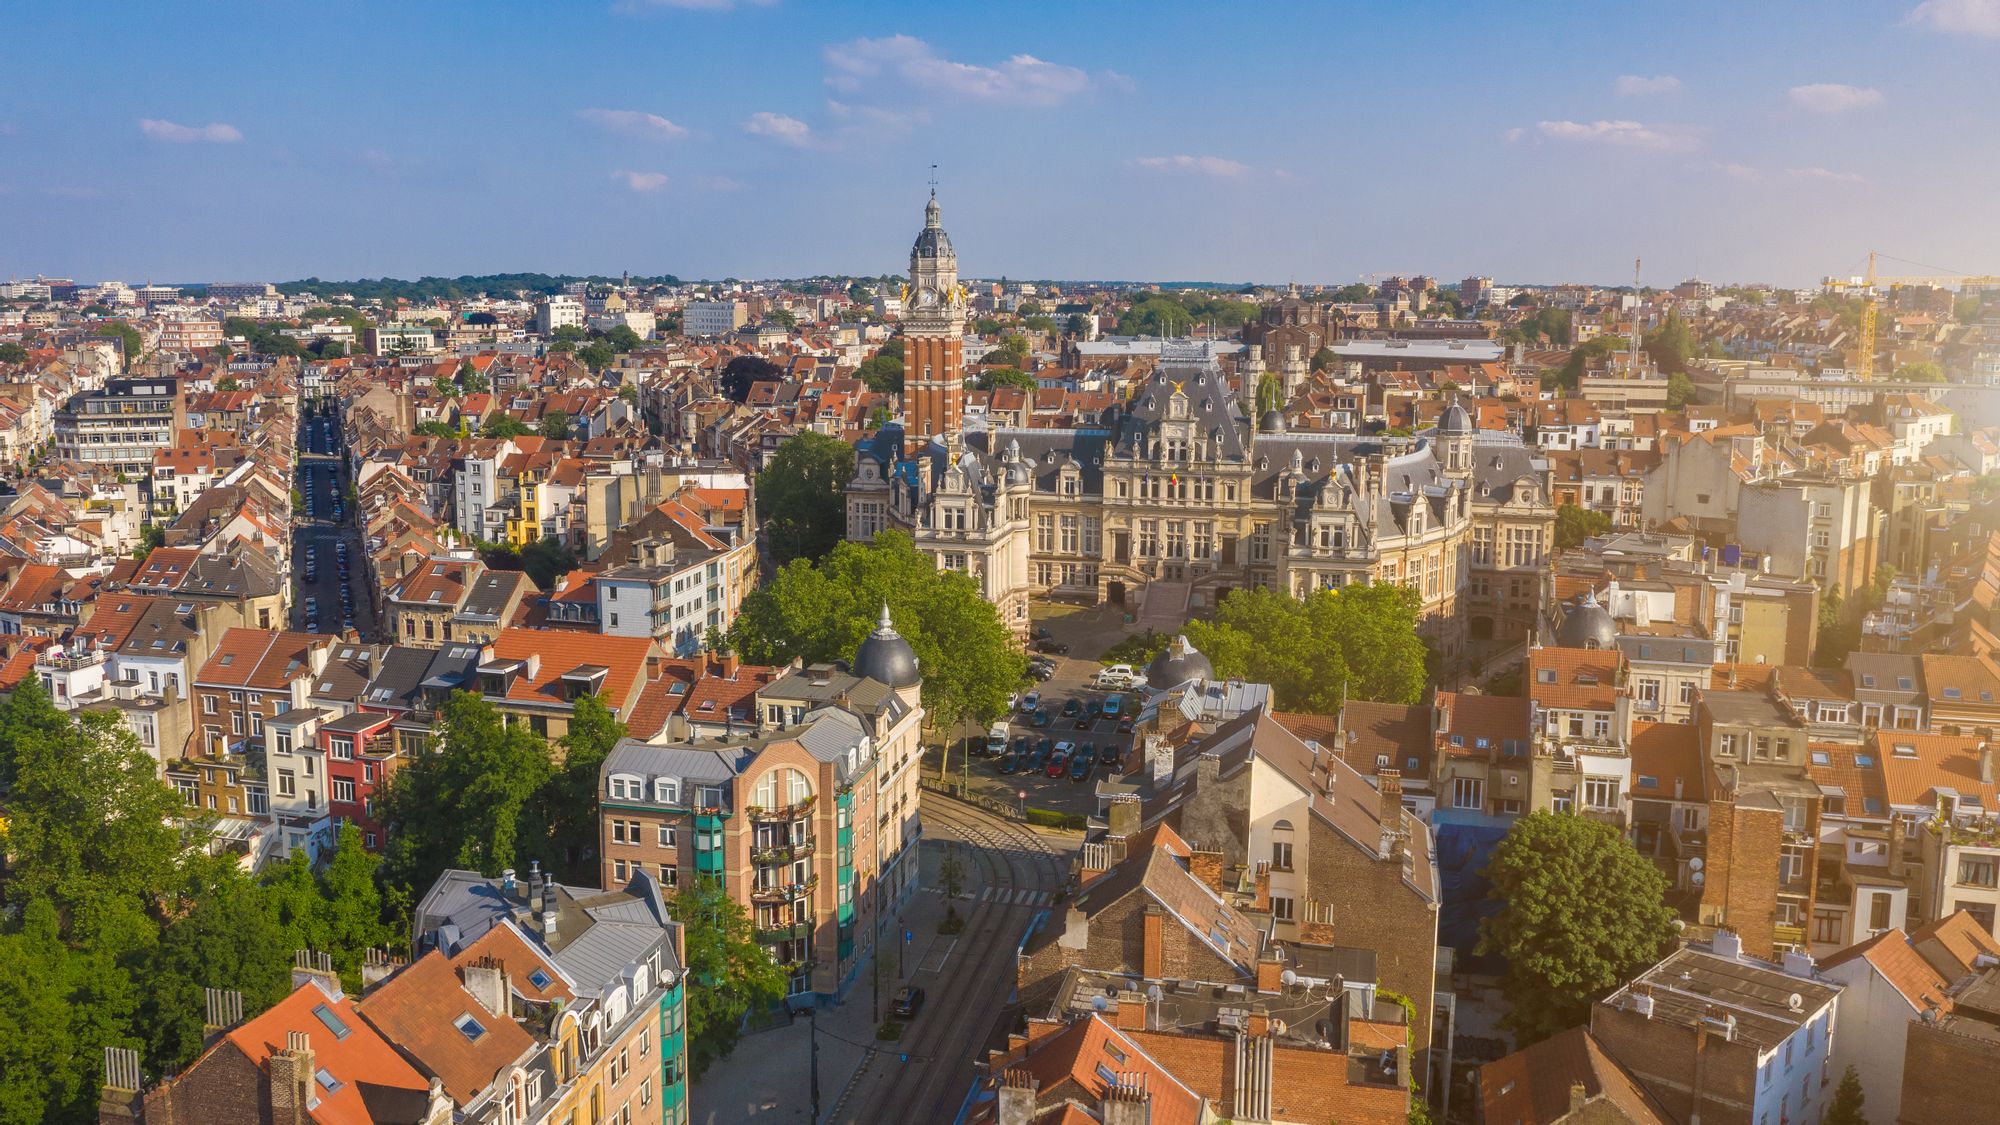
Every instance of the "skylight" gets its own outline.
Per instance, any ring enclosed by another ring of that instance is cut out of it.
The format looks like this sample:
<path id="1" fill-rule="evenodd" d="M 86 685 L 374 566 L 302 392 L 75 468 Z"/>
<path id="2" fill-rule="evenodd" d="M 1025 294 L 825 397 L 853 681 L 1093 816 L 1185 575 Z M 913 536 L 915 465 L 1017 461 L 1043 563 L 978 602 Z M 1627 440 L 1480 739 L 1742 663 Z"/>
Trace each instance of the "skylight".
<path id="1" fill-rule="evenodd" d="M 470 1013 L 463 1014 L 454 1021 L 455 1025 L 469 1040 L 475 1042 L 486 1033 L 486 1029 Z"/>
<path id="2" fill-rule="evenodd" d="M 337 1093 L 343 1087 L 343 1083 L 333 1076 L 326 1068 L 322 1067 L 317 1070 L 315 1075 L 318 1085 L 329 1094 Z"/>
<path id="3" fill-rule="evenodd" d="M 528 976 L 529 982 L 539 990 L 548 988 L 553 979 L 542 969 L 538 968 Z"/>
<path id="4" fill-rule="evenodd" d="M 1830 755 L 1825 751 L 1811 751 L 1811 757 L 1812 763 L 1816 765 L 1830 765 Z"/>
<path id="5" fill-rule="evenodd" d="M 313 1013 L 317 1019 L 331 1031 L 337 1040 L 344 1040 L 352 1031 L 330 1007 L 324 1004 L 314 1006 Z"/>
<path id="6" fill-rule="evenodd" d="M 1875 764 L 1873 755 L 1864 753 L 1857 752 L 1854 756 L 1855 766 L 1863 768 L 1872 768 Z"/>

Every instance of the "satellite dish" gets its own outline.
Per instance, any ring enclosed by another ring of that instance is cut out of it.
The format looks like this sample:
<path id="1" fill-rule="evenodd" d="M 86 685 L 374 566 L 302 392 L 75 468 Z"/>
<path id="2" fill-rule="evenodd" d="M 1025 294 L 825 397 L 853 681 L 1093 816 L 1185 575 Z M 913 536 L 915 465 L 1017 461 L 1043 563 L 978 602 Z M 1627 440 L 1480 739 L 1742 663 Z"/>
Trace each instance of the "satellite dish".
<path id="1" fill-rule="evenodd" d="M 1693 871 L 1690 876 L 1690 884 L 1697 887 L 1702 886 L 1705 881 L 1705 875 L 1700 871 Z"/>
<path id="2" fill-rule="evenodd" d="M 1281 974 L 1281 983 L 1289 987 L 1297 982 L 1297 973 L 1291 969 L 1286 969 Z"/>
<path id="3" fill-rule="evenodd" d="M 1789 995 L 1787 1000 L 1788 1008 L 1793 1012 L 1797 1012 L 1802 1011 L 1804 999 L 1802 995 L 1795 992 Z"/>
<path id="4" fill-rule="evenodd" d="M 1092 998 L 1092 1006 L 1094 1010 L 1101 1013 L 1105 1011 L 1108 1006 L 1106 998 L 1102 996 L 1096 996 Z"/>
<path id="5" fill-rule="evenodd" d="M 1164 994 L 1161 986 L 1157 984 L 1153 984 L 1149 988 L 1147 993 L 1150 1000 L 1157 1002 L 1161 1000 Z"/>
<path id="6" fill-rule="evenodd" d="M 1691 871 L 1698 872 L 1704 868 L 1705 864 L 1704 860 L 1699 857 L 1693 857 L 1688 862 L 1688 866 Z"/>

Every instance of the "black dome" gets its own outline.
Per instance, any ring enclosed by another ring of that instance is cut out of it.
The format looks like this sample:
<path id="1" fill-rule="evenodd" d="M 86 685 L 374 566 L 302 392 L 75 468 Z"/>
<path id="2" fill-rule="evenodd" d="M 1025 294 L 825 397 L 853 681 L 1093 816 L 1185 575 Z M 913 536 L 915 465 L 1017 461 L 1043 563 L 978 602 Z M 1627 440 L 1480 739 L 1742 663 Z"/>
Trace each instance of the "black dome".
<path id="1" fill-rule="evenodd" d="M 1260 420 L 1259 427 L 1260 431 L 1266 433 L 1287 433 L 1288 425 L 1284 413 L 1276 408 L 1265 412 Z"/>
<path id="2" fill-rule="evenodd" d="M 1566 613 L 1557 631 L 1558 647 L 1584 649 L 1609 649 L 1614 647 L 1617 634 L 1616 624 L 1611 614 L 1597 603 L 1593 593 L 1587 593 L 1583 602 L 1570 608 Z"/>
<path id="3" fill-rule="evenodd" d="M 888 607 L 884 603 L 877 628 L 857 648 L 851 668 L 853 674 L 875 680 L 894 689 L 909 687 L 921 682 L 918 660 L 909 643 L 897 633 L 892 624 Z"/>
<path id="4" fill-rule="evenodd" d="M 926 228 L 920 232 L 913 246 L 912 255 L 919 258 L 932 259 L 953 255 L 954 251 L 947 235 L 942 228 Z"/>
<path id="5" fill-rule="evenodd" d="M 1150 662 L 1146 669 L 1146 681 L 1152 688 L 1164 690 L 1196 678 L 1212 679 L 1215 673 L 1208 659 L 1192 646 L 1184 635 L 1179 635 Z"/>
<path id="6" fill-rule="evenodd" d="M 1437 426 L 1440 433 L 1467 433 L 1473 429 L 1469 414 L 1462 405 L 1454 401 L 1445 409 Z"/>

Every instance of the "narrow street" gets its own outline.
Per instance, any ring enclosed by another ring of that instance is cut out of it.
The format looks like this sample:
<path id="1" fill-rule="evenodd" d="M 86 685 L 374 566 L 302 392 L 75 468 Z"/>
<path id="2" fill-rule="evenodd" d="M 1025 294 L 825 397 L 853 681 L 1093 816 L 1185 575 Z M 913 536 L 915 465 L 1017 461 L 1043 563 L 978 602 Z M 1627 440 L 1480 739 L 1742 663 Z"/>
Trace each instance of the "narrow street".
<path id="1" fill-rule="evenodd" d="M 346 474 L 340 452 L 339 422 L 334 415 L 315 412 L 303 416 L 298 447 L 298 471 L 294 485 L 306 501 L 306 509 L 295 516 L 293 537 L 294 621 L 300 630 L 340 634 L 351 625 L 363 639 L 374 639 L 376 629 L 375 612 L 363 573 L 362 545 L 357 513 L 345 504 Z M 346 573 L 343 577 L 339 545 L 345 543 Z M 343 603 L 342 590 L 347 590 L 349 600 Z"/>

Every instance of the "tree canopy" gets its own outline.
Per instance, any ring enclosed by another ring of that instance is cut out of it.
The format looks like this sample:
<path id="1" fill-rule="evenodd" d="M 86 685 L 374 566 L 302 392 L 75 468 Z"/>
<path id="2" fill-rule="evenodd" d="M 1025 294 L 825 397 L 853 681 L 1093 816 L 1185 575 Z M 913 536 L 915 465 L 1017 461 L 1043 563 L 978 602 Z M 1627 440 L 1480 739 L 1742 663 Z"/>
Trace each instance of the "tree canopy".
<path id="1" fill-rule="evenodd" d="M 729 1055 L 735 1046 L 744 1013 L 770 1004 L 785 995 L 786 975 L 756 939 L 748 914 L 716 881 L 700 877 L 678 890 L 668 902 L 669 915 L 681 924 L 689 987 L 684 989 L 690 1070 L 698 1079 L 712 1063 Z"/>
<path id="2" fill-rule="evenodd" d="M 1670 374 L 1685 374 L 1690 359 L 1695 353 L 1695 340 L 1692 332 L 1676 308 L 1669 311 L 1667 318 L 1660 326 L 1642 337 L 1642 348 L 1662 372 Z"/>
<path id="3" fill-rule="evenodd" d="M 1928 361 L 1919 361 L 1902 365 L 1895 370 L 1894 378 L 1902 381 L 1936 383 L 1944 382 L 1946 377 L 1944 371 L 1937 363 Z"/>
<path id="4" fill-rule="evenodd" d="M 735 402 L 741 403 L 747 401 L 751 386 L 758 381 L 775 380 L 782 375 L 783 369 L 776 364 L 760 356 L 749 354 L 735 356 L 723 368 L 718 379 L 722 392 Z"/>
<path id="5" fill-rule="evenodd" d="M 522 813 L 537 791 L 556 772 L 546 741 L 523 724 L 505 724 L 495 706 L 476 695 L 456 691 L 440 708 L 434 736 L 436 748 L 397 770 L 377 796 L 389 840 L 384 859 L 387 879 L 411 890 L 426 888 L 447 868 L 466 868 L 493 875 L 508 867 L 526 867 L 527 852 L 521 833 Z"/>
<path id="6" fill-rule="evenodd" d="M 935 723 L 969 716 L 983 722 L 1003 714 L 1024 677 L 1026 662 L 1017 642 L 971 576 L 939 568 L 904 534 L 892 531 L 880 533 L 872 543 L 840 542 L 819 566 L 798 558 L 781 568 L 772 581 L 748 596 L 731 634 L 732 648 L 754 663 L 781 663 L 797 657 L 809 663 L 851 659 L 862 640 L 875 628 L 881 606 L 889 605 L 896 627 L 917 655 L 923 676 L 923 700 Z"/>
<path id="7" fill-rule="evenodd" d="M 1411 704 L 1420 700 L 1426 681 L 1427 648 L 1416 632 L 1420 597 L 1414 589 L 1400 585 L 1381 584 L 1316 590 L 1303 601 L 1261 587 L 1231 592 L 1220 604 L 1213 621 L 1188 621 L 1184 633 L 1209 660 L 1217 674 L 1271 684 L 1281 709 L 1327 714 L 1336 713 L 1345 698 Z"/>
<path id="8" fill-rule="evenodd" d="M 767 546 L 774 561 L 781 566 L 795 559 L 821 560 L 846 534 L 845 490 L 855 471 L 856 453 L 849 443 L 807 430 L 784 441 L 756 480 L 756 497 Z"/>
<path id="9" fill-rule="evenodd" d="M 1865 1095 L 1856 1069 L 1851 1063 L 1845 1069 L 1824 1116 L 1821 1120 L 1821 1125 L 1868 1125 L 1868 1120 L 1864 1113 Z"/>
<path id="10" fill-rule="evenodd" d="M 1002 386 L 1014 386 L 1032 392 L 1038 388 L 1039 384 L 1035 378 L 1015 366 L 987 367 L 979 373 L 975 385 L 977 389 L 990 391 Z"/>
<path id="11" fill-rule="evenodd" d="M 490 438 L 509 438 L 533 434 L 534 430 L 525 423 L 503 412 L 495 410 L 486 417 L 481 427 L 481 435 Z"/>
<path id="12" fill-rule="evenodd" d="M 1477 953 L 1503 957 L 1507 966 L 1501 989 L 1509 1005 L 1502 1023 L 1526 1045 L 1587 1021 L 1591 1004 L 1664 955 L 1675 942 L 1674 913 L 1664 902 L 1666 878 L 1612 826 L 1579 814 L 1538 811 L 1517 820 L 1497 846 L 1484 874 L 1490 882 L 1489 897 L 1502 905 L 1498 913 L 1482 921 Z"/>
<path id="13" fill-rule="evenodd" d="M 1613 526 L 1609 515 L 1572 504 L 1563 504 L 1558 507 L 1555 529 L 1556 546 L 1560 549 L 1572 549 L 1580 546 L 1591 537 L 1608 534 Z"/>

